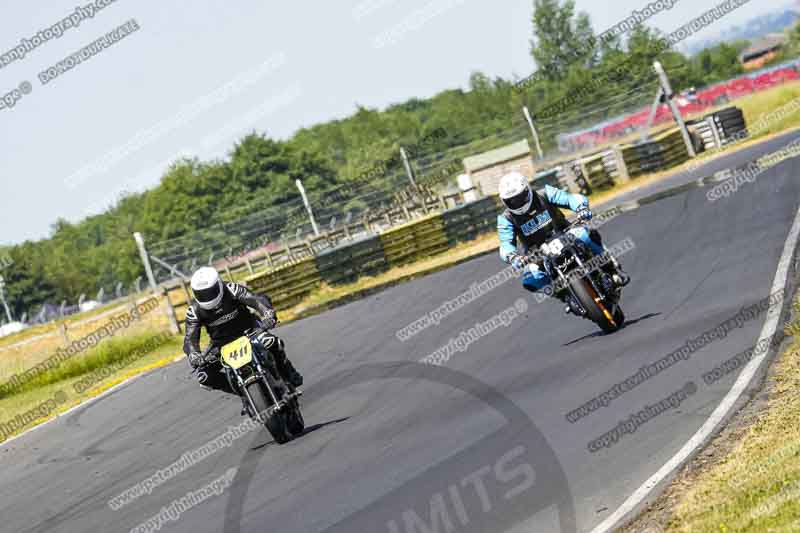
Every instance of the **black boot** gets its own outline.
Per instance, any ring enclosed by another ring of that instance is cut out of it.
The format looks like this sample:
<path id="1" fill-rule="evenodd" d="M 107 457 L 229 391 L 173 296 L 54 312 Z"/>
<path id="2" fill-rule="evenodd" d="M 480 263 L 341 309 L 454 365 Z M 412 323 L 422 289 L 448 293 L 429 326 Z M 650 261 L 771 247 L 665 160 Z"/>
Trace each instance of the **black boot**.
<path id="1" fill-rule="evenodd" d="M 302 375 L 295 369 L 291 362 L 287 359 L 287 363 L 285 371 L 282 373 L 291 384 L 296 388 L 300 387 L 304 384 L 304 379 Z"/>
<path id="2" fill-rule="evenodd" d="M 566 305 L 564 311 L 564 315 L 573 314 L 577 316 L 582 316 L 578 309 L 570 292 L 566 290 L 562 290 L 554 296 Z"/>
<path id="3" fill-rule="evenodd" d="M 621 267 L 618 263 L 615 264 L 613 274 L 611 275 L 612 279 L 617 287 L 621 288 L 627 286 L 630 282 L 630 277 Z"/>
<path id="4" fill-rule="evenodd" d="M 610 276 L 616 286 L 620 288 L 627 286 L 630 281 L 630 277 L 622 268 L 619 262 L 611 255 L 611 260 L 602 267 L 602 270 Z"/>
<path id="5" fill-rule="evenodd" d="M 304 381 L 302 376 L 295 368 L 282 348 L 276 348 L 273 352 L 278 369 L 282 377 L 293 386 L 296 388 L 302 386 Z"/>

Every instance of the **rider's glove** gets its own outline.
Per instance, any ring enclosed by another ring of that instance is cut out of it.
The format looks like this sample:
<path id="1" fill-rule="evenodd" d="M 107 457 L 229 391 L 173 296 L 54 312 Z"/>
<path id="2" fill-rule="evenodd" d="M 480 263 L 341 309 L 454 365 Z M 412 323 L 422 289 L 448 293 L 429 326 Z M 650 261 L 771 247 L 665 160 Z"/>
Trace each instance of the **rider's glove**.
<path id="1" fill-rule="evenodd" d="M 523 270 L 526 266 L 528 262 L 526 258 L 518 253 L 513 253 L 508 255 L 509 262 L 514 269 L 519 271 Z"/>
<path id="2" fill-rule="evenodd" d="M 265 315 L 262 320 L 263 325 L 263 329 L 267 330 L 274 329 L 278 323 L 278 319 L 275 310 L 269 310 Z"/>
<path id="3" fill-rule="evenodd" d="M 592 219 L 593 215 L 592 211 L 590 210 L 588 206 L 581 206 L 576 212 L 578 219 L 582 221 L 587 221 Z"/>
<path id="4" fill-rule="evenodd" d="M 191 366 L 195 369 L 203 365 L 204 362 L 202 354 L 198 352 L 191 352 L 188 356 L 189 362 Z"/>
<path id="5" fill-rule="evenodd" d="M 220 350 L 217 346 L 209 349 L 204 358 L 204 363 L 210 364 L 217 363 L 220 357 Z"/>

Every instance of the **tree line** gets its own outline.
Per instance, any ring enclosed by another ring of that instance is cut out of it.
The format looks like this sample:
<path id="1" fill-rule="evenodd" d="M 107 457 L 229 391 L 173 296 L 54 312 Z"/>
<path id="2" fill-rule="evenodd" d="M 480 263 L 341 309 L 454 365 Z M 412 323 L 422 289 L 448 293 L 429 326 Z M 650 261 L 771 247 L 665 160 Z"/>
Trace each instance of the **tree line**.
<path id="1" fill-rule="evenodd" d="M 133 239 L 132 232 L 142 232 L 150 243 L 184 237 L 184 247 L 201 246 L 213 231 L 221 239 L 232 231 L 213 228 L 234 228 L 238 220 L 248 214 L 275 207 L 278 220 L 288 228 L 296 221 L 288 213 L 284 221 L 280 217 L 282 203 L 298 199 L 294 179 L 301 179 L 315 201 L 324 204 L 328 192 L 344 212 L 350 200 L 345 196 L 355 183 L 363 187 L 366 175 L 370 186 L 388 190 L 395 185 L 388 175 L 403 171 L 398 157 L 399 146 L 416 147 L 413 155 L 418 158 L 507 132 L 525 104 L 534 112 L 554 106 L 598 77 L 608 80 L 596 87 L 588 103 L 615 102 L 615 97 L 643 80 L 653 80 L 652 62 L 658 58 L 670 72 L 671 80 L 676 91 L 693 86 L 700 87 L 743 73 L 737 57 L 747 42 L 723 43 L 690 58 L 674 50 L 661 51 L 655 58 L 651 52 L 663 37 L 659 32 L 639 25 L 625 37 L 595 39 L 588 14 L 576 12 L 574 1 L 534 0 L 533 33 L 529 52 L 540 70 L 535 82 L 515 89 L 517 81 L 474 72 L 469 77 L 468 89 L 447 89 L 429 99 L 412 98 L 381 110 L 358 106 L 351 116 L 301 129 L 287 140 L 274 140 L 262 132 L 252 132 L 236 142 L 224 159 L 205 161 L 197 158 L 178 160 L 165 169 L 158 186 L 141 193 L 125 193 L 103 212 L 74 223 L 60 219 L 53 224 L 48 238 L 20 243 L 5 250 L 14 263 L 2 271 L 7 283 L 7 298 L 16 318 L 46 302 L 75 301 L 82 294 L 93 295 L 101 286 L 110 291 L 119 282 L 130 284 L 144 274 Z M 581 127 L 582 104 L 559 113 L 564 128 Z M 546 151 L 555 147 L 555 135 L 564 129 L 553 128 L 542 131 Z M 442 183 L 452 181 L 459 170 L 451 165 L 435 179 Z M 628 109 L 611 105 L 604 111 L 608 118 Z M 626 77 L 611 71 L 623 61 L 628 66 Z M 259 236 L 242 235 L 243 242 Z"/>

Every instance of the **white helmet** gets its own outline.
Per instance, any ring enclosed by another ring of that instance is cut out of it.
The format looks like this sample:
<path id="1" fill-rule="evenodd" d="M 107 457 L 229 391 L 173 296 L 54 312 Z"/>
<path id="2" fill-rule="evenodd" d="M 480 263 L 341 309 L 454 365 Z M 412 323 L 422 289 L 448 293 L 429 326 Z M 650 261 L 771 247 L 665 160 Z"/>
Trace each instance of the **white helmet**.
<path id="1" fill-rule="evenodd" d="M 499 184 L 499 195 L 502 201 L 512 214 L 522 215 L 528 212 L 533 202 L 533 192 L 526 178 L 520 172 L 512 172 L 503 176 Z"/>
<path id="2" fill-rule="evenodd" d="M 196 271 L 191 280 L 191 286 L 195 301 L 202 309 L 209 310 L 214 309 L 220 305 L 223 297 L 223 283 L 217 271 L 211 267 L 203 267 Z"/>

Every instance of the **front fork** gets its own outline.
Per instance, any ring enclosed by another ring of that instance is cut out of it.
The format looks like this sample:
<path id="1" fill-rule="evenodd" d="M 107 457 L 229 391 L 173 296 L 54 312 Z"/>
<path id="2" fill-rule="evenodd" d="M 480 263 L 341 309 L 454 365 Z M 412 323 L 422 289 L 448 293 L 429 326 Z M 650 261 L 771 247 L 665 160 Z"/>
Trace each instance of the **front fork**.
<path id="1" fill-rule="evenodd" d="M 258 356 L 253 357 L 253 364 L 256 371 L 255 375 L 247 380 L 242 379 L 241 375 L 236 371 L 237 382 L 242 392 L 245 396 L 250 406 L 253 413 L 260 419 L 261 415 L 257 410 L 248 390 L 247 386 L 258 380 L 261 380 L 270 397 L 272 404 L 269 410 L 269 417 L 286 407 L 291 401 L 302 395 L 301 391 L 295 391 L 287 392 L 281 400 L 275 395 L 275 388 L 271 382 L 270 371 L 262 366 Z"/>
<path id="2" fill-rule="evenodd" d="M 583 307 L 573 290 L 567 276 L 559 269 L 550 264 L 548 267 L 551 279 L 553 278 L 552 271 L 556 273 L 558 278 L 564 286 L 564 290 L 568 291 L 572 300 L 582 312 L 582 316 L 586 316 L 587 312 Z M 599 290 L 589 271 L 584 276 L 589 282 L 596 293 L 604 295 L 607 294 L 605 290 Z M 574 256 L 578 269 L 585 272 L 586 270 L 585 266 L 579 254 L 575 253 Z M 606 251 L 611 259 L 612 263 L 616 267 L 618 264 L 613 255 L 612 256 L 604 246 L 605 253 Z"/>
<path id="3" fill-rule="evenodd" d="M 238 372 L 235 372 L 237 383 L 240 393 L 245 399 L 249 405 L 250 409 L 249 408 L 250 412 L 254 414 L 254 417 L 258 418 L 261 423 L 261 413 L 259 413 L 246 386 L 245 382 L 242 378 Z"/>

